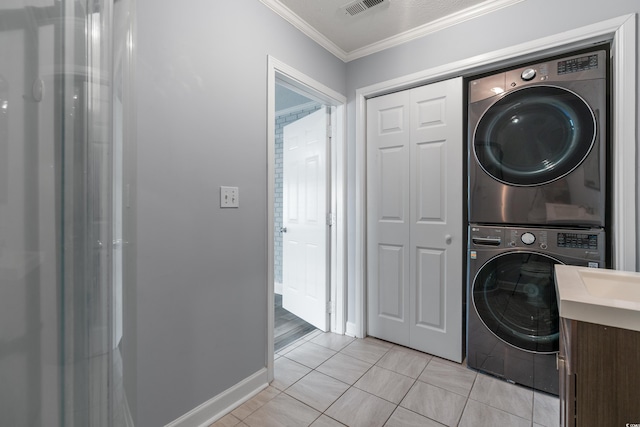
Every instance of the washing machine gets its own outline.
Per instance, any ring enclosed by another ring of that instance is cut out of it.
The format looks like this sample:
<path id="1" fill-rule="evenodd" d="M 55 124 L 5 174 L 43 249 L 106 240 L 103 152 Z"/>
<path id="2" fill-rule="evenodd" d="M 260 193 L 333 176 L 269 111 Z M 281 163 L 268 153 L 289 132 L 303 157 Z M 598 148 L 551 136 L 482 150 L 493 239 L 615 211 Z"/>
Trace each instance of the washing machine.
<path id="1" fill-rule="evenodd" d="M 607 120 L 607 50 L 598 50 L 512 69 L 468 81 L 469 223 L 605 227 Z"/>
<path id="2" fill-rule="evenodd" d="M 601 228 L 584 229 L 544 228 L 470 225 L 469 230 L 467 313 L 467 363 L 468 367 L 526 386 L 552 394 L 558 395 L 558 372 L 556 366 L 556 357 L 559 347 L 559 318 L 553 266 L 560 264 L 605 268 L 605 233 Z"/>

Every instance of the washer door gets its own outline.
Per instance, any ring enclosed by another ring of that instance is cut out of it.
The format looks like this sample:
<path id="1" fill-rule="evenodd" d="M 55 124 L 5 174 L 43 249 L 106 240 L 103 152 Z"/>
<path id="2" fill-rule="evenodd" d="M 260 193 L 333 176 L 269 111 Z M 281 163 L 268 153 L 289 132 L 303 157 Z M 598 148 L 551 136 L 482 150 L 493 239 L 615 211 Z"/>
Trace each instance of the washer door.
<path id="1" fill-rule="evenodd" d="M 554 265 L 562 262 L 547 256 L 531 252 L 509 252 L 493 258 L 483 265 L 475 277 L 472 288 L 472 300 L 477 314 L 487 328 L 499 338 L 509 344 L 521 349 L 537 353 L 551 353 L 559 350 L 559 317 L 554 278 Z"/>
<path id="2" fill-rule="evenodd" d="M 473 143 L 475 156 L 481 167 L 495 179 L 506 184 L 520 186 L 532 186 L 544 184 L 561 178 L 575 169 L 586 158 L 594 144 L 596 133 L 596 120 L 591 110 L 584 100 L 576 94 L 568 90 L 553 86 L 534 86 L 513 91 L 494 103 L 481 117 L 475 130 Z"/>

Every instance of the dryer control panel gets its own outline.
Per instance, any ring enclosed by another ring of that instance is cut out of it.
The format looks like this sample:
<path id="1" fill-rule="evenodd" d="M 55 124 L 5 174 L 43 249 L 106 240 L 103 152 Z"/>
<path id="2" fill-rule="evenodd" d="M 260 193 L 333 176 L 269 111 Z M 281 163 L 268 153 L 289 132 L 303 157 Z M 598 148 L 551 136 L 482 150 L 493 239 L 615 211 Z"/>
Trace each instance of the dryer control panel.
<path id="1" fill-rule="evenodd" d="M 552 82 L 561 82 L 600 79 L 606 79 L 606 51 L 600 50 L 591 53 L 579 54 L 561 59 L 523 66 L 476 79 L 469 82 L 469 102 L 474 103 L 486 99 L 503 97 L 508 92 L 530 84 L 552 84 Z"/>
<path id="2" fill-rule="evenodd" d="M 591 55 L 581 56 L 581 57 L 558 61 L 557 66 L 557 74 L 562 75 L 571 73 L 580 72 L 593 69 L 597 69 L 599 63 L 597 54 L 593 54 Z"/>

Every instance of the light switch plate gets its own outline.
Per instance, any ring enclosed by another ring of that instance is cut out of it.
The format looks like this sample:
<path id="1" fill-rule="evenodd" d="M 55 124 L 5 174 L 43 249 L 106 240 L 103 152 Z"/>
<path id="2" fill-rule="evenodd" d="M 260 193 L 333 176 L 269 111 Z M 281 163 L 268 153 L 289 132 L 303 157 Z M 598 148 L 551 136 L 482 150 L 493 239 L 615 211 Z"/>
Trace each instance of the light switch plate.
<path id="1" fill-rule="evenodd" d="M 239 191 L 238 187 L 220 186 L 220 208 L 239 208 Z"/>

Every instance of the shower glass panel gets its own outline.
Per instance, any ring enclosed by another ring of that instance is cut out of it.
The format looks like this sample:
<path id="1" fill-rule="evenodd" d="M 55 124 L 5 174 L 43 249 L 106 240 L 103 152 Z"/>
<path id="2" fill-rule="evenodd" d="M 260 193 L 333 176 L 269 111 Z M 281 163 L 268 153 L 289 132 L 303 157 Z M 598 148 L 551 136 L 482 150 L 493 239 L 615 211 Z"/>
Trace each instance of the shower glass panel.
<path id="1" fill-rule="evenodd" d="M 114 27 L 120 35 L 119 49 L 130 34 L 130 0 L 3 0 L 0 4 L 0 426 L 132 426 L 125 375 L 133 375 L 132 365 L 126 363 L 124 343 L 131 340 L 123 314 L 127 309 L 122 290 L 125 286 L 123 268 L 114 268 L 114 246 L 122 253 L 126 238 L 122 233 L 116 238 L 114 230 L 123 230 L 124 215 L 113 215 L 123 204 L 113 202 L 124 194 L 113 189 L 126 184 L 113 173 L 123 175 L 123 155 L 118 155 L 118 167 L 114 166 L 114 122 L 127 123 L 122 117 L 116 119 L 115 114 L 125 115 L 127 106 L 114 107 L 116 74 L 121 88 L 128 77 L 128 63 L 114 70 Z M 127 141 L 127 132 L 121 126 L 119 134 L 121 148 Z M 125 22 L 114 25 L 115 9 Z M 118 255 L 121 266 L 125 257 Z"/>

